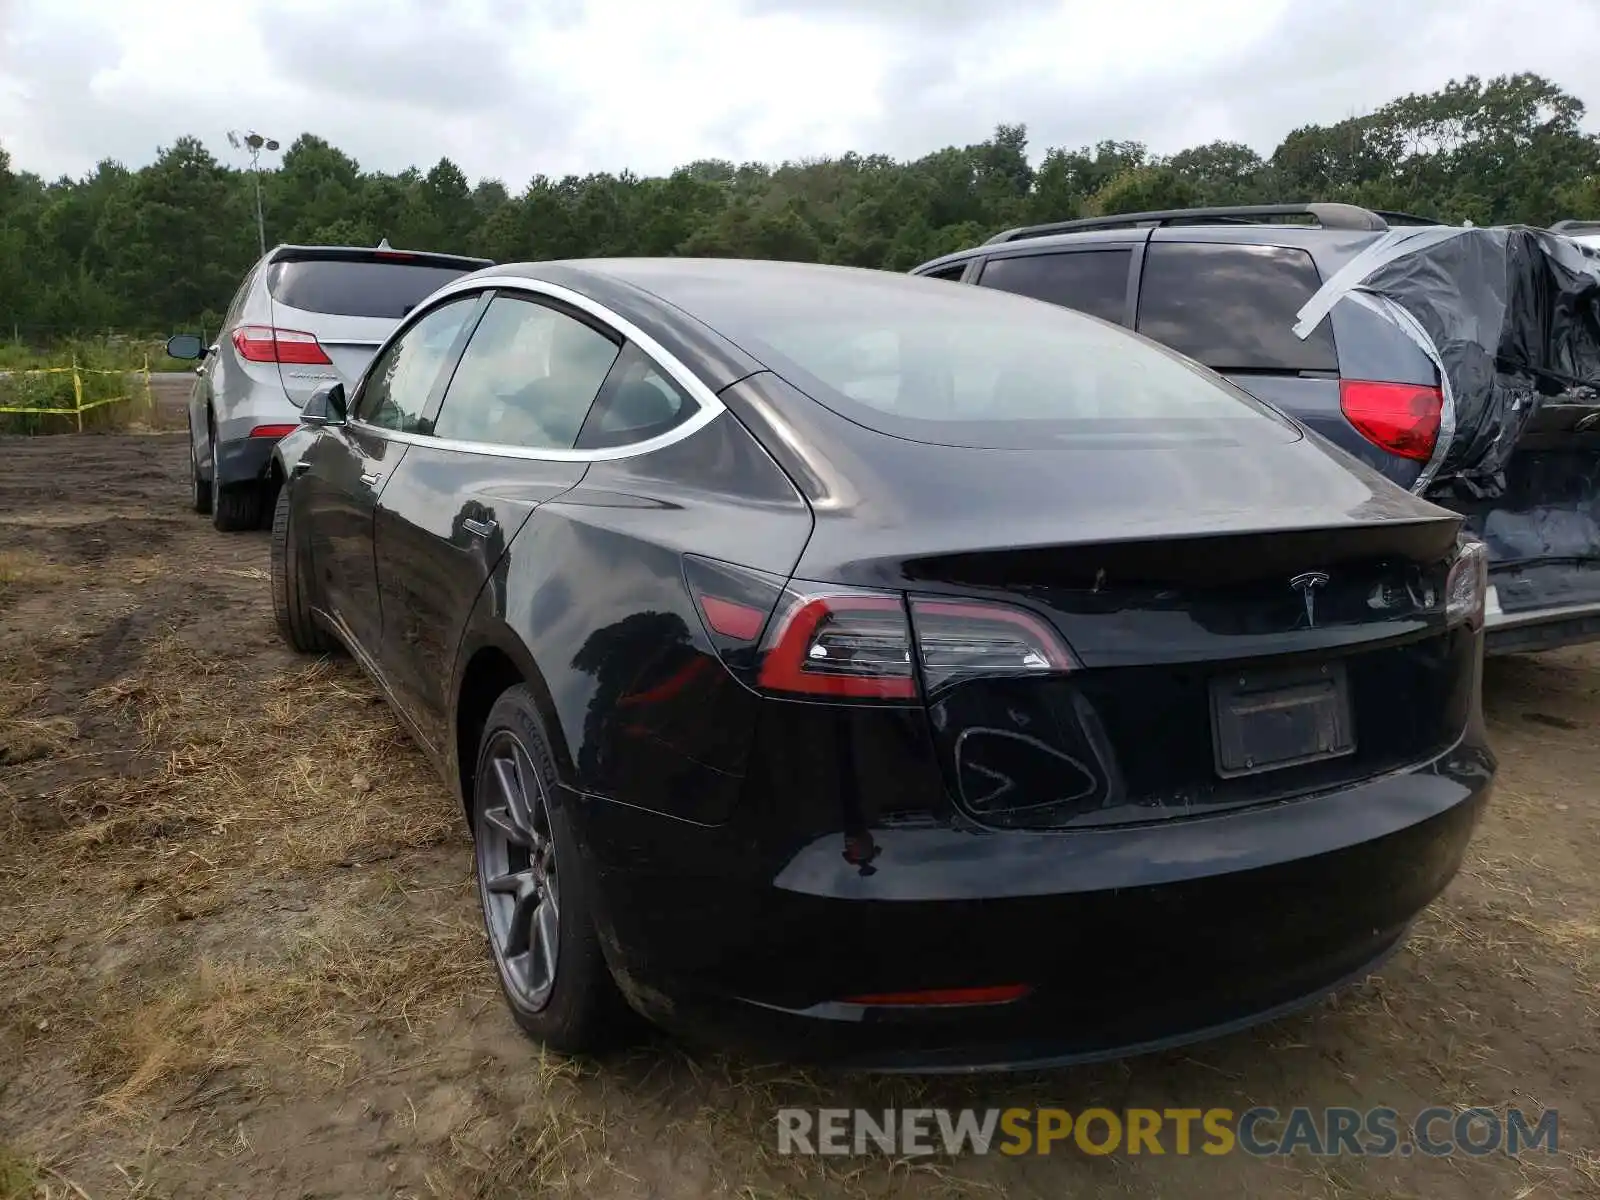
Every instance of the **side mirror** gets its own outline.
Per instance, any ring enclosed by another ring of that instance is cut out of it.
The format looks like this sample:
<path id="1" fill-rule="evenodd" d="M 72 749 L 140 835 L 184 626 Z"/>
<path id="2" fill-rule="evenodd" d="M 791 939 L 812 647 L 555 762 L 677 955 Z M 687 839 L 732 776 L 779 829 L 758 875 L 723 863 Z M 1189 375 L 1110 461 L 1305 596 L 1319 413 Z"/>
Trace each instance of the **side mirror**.
<path id="1" fill-rule="evenodd" d="M 165 345 L 166 354 L 172 358 L 182 360 L 197 360 L 205 355 L 207 348 L 203 340 L 198 335 L 188 334 L 178 334 L 169 338 Z"/>
<path id="2" fill-rule="evenodd" d="M 340 381 L 320 385 L 308 399 L 301 413 L 300 420 L 302 424 L 316 426 L 343 425 L 346 420 L 346 404 L 344 386 Z"/>

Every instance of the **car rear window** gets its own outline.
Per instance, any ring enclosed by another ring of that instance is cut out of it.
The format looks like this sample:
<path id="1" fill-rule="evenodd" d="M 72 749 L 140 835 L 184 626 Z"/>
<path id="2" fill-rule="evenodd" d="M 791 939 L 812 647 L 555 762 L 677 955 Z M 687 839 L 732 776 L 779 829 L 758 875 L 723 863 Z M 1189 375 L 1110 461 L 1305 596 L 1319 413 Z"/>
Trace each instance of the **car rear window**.
<path id="1" fill-rule="evenodd" d="M 1281 418 L 1227 382 L 1146 341 L 1072 311 L 984 288 L 953 288 L 923 280 L 861 272 L 842 287 L 837 278 L 719 298 L 716 327 L 818 402 L 869 428 L 909 439 L 951 445 L 1034 448 L 1047 439 L 1120 440 L 1185 444 L 1210 438 L 1291 441 L 1299 434 Z"/>
<path id="2" fill-rule="evenodd" d="M 1337 358 L 1330 328 L 1325 321 L 1303 342 L 1293 332 L 1297 312 L 1322 285 L 1314 263 L 1307 251 L 1292 247 L 1221 244 L 1152 242 L 1148 248 L 1140 288 L 1137 330 L 1219 371 L 1261 372 L 1337 371 Z"/>
<path id="3" fill-rule="evenodd" d="M 1042 254 L 993 259 L 985 267 L 979 282 L 981 286 L 994 288 L 1058 304 L 1122 324 L 1126 315 L 1131 250 L 1121 249 Z"/>
<path id="4" fill-rule="evenodd" d="M 272 263 L 267 274 L 267 287 L 274 301 L 292 308 L 331 315 L 400 319 L 432 292 L 476 268 L 375 260 L 291 260 Z"/>

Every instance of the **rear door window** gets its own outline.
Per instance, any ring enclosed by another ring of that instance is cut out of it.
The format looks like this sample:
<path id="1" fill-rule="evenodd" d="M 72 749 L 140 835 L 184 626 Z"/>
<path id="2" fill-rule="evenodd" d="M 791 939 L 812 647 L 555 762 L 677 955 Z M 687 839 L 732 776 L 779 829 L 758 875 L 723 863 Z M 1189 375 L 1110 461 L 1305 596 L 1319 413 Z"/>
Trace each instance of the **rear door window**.
<path id="1" fill-rule="evenodd" d="M 222 330 L 231 330 L 235 325 L 244 306 L 246 299 L 259 276 L 259 264 L 248 273 L 232 299 L 223 321 Z"/>
<path id="2" fill-rule="evenodd" d="M 1118 323 L 1125 323 L 1131 252 L 1126 249 L 1031 255 L 994 259 L 988 262 L 979 281 L 981 286 L 994 288 L 1050 302 Z"/>
<path id="3" fill-rule="evenodd" d="M 331 315 L 401 319 L 432 292 L 476 268 L 416 264 L 403 261 L 318 259 L 273 262 L 267 273 L 267 287 L 273 301 L 295 309 Z"/>
<path id="4" fill-rule="evenodd" d="M 687 420 L 698 408 L 684 390 L 636 346 L 630 343 L 621 353 L 583 426 L 576 446 L 580 449 L 597 449 L 624 446 L 660 436 Z"/>
<path id="5" fill-rule="evenodd" d="M 1291 247 L 1221 244 L 1152 242 L 1147 250 L 1139 296 L 1137 331 L 1219 371 L 1293 373 L 1303 371 L 1336 372 L 1337 360 L 1330 324 L 1325 321 L 1303 342 L 1293 332 L 1297 312 L 1322 285 L 1314 263 L 1307 251 Z"/>
<path id="6" fill-rule="evenodd" d="M 498 295 L 490 304 L 469 341 L 447 389 L 433 431 L 438 438 L 546 450 L 572 450 L 596 396 L 619 355 L 620 343 L 591 325 L 553 307 L 509 295 Z"/>

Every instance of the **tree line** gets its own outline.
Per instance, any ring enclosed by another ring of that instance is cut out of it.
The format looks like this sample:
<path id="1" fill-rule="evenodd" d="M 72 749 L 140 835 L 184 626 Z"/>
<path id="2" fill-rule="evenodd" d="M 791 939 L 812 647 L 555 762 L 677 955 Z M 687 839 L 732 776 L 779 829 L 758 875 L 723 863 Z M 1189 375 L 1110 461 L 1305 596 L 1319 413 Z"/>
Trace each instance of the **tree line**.
<path id="1" fill-rule="evenodd" d="M 555 179 L 538 174 L 516 195 L 494 178 L 472 184 L 448 157 L 425 171 L 372 172 L 320 137 L 303 133 L 260 178 L 268 242 L 376 245 L 463 252 L 503 261 L 613 255 L 744 256 L 828 262 L 900 271 L 1014 225 L 1090 215 L 1201 205 L 1338 200 L 1454 222 L 1548 224 L 1566 217 L 1600 218 L 1600 136 L 1583 132 L 1584 103 L 1539 75 L 1454 80 L 1438 92 L 1403 96 L 1364 116 L 1294 129 L 1266 158 L 1240 142 L 1216 141 L 1162 157 L 1136 141 L 1107 140 L 1079 149 L 1052 148 L 1030 161 L 1025 126 L 1004 124 L 980 144 L 946 148 L 909 162 L 856 153 L 770 165 L 701 159 L 660 177 L 604 173 Z M 213 329 L 243 274 L 259 254 L 250 173 L 221 163 L 196 137 L 186 135 L 137 170 L 107 159 L 82 178 L 48 181 L 15 166 L 0 146 L 0 338 L 108 330 L 151 332 L 205 323 Z"/>

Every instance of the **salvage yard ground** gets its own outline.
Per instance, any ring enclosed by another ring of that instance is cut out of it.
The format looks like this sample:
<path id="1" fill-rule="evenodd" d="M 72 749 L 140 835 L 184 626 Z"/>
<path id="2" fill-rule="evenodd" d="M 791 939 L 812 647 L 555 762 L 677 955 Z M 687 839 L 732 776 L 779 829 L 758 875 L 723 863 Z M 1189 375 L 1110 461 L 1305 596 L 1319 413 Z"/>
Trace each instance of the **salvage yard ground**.
<path id="1" fill-rule="evenodd" d="M 1486 704 L 1502 771 L 1496 800 L 1462 874 L 1383 973 L 1301 1015 L 1184 1051 L 1056 1074 L 954 1080 L 844 1078 L 687 1052 L 660 1038 L 598 1065 L 550 1058 L 516 1034 L 496 995 L 475 911 L 468 842 L 454 803 L 348 660 L 306 661 L 281 648 L 271 626 L 266 535 L 222 536 L 183 508 L 185 442 L 172 434 L 0 440 L 0 1197 L 537 1197 L 1094 1197 L 1600 1197 L 1600 650 L 1579 650 L 1490 664 Z M 1508 1160 L 1084 1157 L 806 1160 L 776 1154 L 776 1108 L 1041 1105 L 1081 1108 L 1387 1105 L 1409 1114 L 1431 1104 L 1559 1108 L 1561 1153 Z"/>

